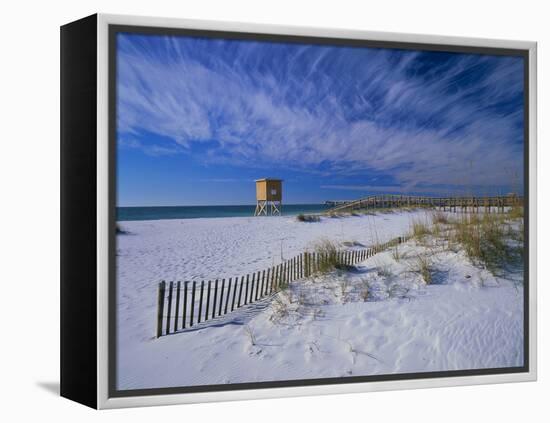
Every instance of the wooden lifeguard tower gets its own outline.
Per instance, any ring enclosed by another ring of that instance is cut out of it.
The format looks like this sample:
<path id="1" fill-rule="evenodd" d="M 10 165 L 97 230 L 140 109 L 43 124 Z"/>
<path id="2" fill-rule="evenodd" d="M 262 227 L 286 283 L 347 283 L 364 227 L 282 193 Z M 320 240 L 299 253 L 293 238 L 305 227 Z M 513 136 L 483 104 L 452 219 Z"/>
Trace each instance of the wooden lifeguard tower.
<path id="1" fill-rule="evenodd" d="M 272 215 L 281 215 L 282 209 L 282 179 L 275 179 L 265 178 L 256 180 L 256 191 L 257 203 L 254 215 L 256 216 L 265 215 L 265 216 Z"/>

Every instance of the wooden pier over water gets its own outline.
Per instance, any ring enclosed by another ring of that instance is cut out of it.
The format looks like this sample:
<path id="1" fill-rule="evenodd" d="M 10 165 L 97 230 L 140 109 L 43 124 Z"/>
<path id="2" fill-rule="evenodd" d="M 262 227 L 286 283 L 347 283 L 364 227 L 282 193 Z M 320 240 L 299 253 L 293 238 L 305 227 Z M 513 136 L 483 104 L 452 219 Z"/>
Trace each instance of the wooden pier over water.
<path id="1" fill-rule="evenodd" d="M 326 204 L 335 206 L 323 212 L 327 214 L 352 212 L 359 210 L 367 210 L 397 208 L 431 207 L 451 211 L 489 211 L 504 212 L 506 207 L 523 206 L 523 197 L 514 194 L 510 194 L 503 196 L 470 196 L 440 197 L 418 196 L 386 194 L 381 195 L 374 195 L 351 201 L 327 201 Z"/>

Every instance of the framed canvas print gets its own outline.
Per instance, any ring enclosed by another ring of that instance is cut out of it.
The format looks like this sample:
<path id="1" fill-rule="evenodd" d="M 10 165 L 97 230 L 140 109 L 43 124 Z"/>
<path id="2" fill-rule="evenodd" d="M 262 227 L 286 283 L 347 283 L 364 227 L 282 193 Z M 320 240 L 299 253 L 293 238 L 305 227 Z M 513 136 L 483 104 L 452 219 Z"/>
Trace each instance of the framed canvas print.
<path id="1" fill-rule="evenodd" d="M 97 14 L 61 27 L 61 395 L 92 407 L 105 408 L 536 380 L 536 197 L 536 43 L 107 15 Z"/>

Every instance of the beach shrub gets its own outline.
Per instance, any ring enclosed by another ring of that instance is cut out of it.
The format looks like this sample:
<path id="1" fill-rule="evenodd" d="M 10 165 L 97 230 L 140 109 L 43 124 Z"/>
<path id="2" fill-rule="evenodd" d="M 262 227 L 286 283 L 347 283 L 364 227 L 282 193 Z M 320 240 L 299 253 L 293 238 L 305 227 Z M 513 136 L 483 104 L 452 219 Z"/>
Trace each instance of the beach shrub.
<path id="1" fill-rule="evenodd" d="M 314 244 L 314 250 L 317 256 L 320 258 L 317 270 L 317 272 L 322 274 L 330 272 L 336 268 L 340 268 L 340 264 L 338 256 L 338 251 L 336 245 L 331 241 L 327 239 L 323 239 Z"/>
<path id="2" fill-rule="evenodd" d="M 399 262 L 401 258 L 401 255 L 399 251 L 398 245 L 395 245 L 395 246 L 392 251 L 392 255 L 393 259 L 397 262 Z"/>
<path id="3" fill-rule="evenodd" d="M 348 298 L 348 292 L 349 282 L 346 280 L 348 279 L 344 279 L 340 281 L 340 285 L 341 301 L 344 305 L 347 302 Z"/>
<path id="4" fill-rule="evenodd" d="M 419 219 L 414 219 L 412 222 L 412 233 L 414 238 L 421 239 L 425 237 L 425 236 L 430 234 L 430 230 L 426 222 Z"/>
<path id="5" fill-rule="evenodd" d="M 432 266 L 430 258 L 426 255 L 419 255 L 416 260 L 416 272 L 420 274 L 424 280 L 426 284 L 430 284 L 432 281 Z"/>
<path id="6" fill-rule="evenodd" d="M 504 219 L 500 216 L 486 213 L 481 217 L 476 214 L 466 215 L 454 222 L 454 239 L 463 246 L 468 256 L 472 259 L 485 264 L 490 270 L 494 270 L 501 265 L 510 257 L 511 249 L 507 242 L 508 225 Z"/>
<path id="7" fill-rule="evenodd" d="M 389 264 L 382 264 L 384 265 L 379 265 L 377 269 L 377 275 L 381 277 L 390 278 L 393 274 L 391 270 L 391 268 Z"/>
<path id="8" fill-rule="evenodd" d="M 297 216 L 297 220 L 301 222 L 318 222 L 320 221 L 320 217 L 316 215 L 310 215 L 300 214 L 298 215 Z"/>
<path id="9" fill-rule="evenodd" d="M 116 232 L 117 236 L 119 234 L 127 234 L 128 232 L 126 230 L 122 229 L 122 228 L 117 222 L 116 227 Z"/>
<path id="10" fill-rule="evenodd" d="M 361 294 L 361 298 L 362 298 L 364 302 L 368 301 L 369 295 L 369 286 L 367 281 L 364 281 L 363 283 L 363 287 L 360 294 Z"/>
<path id="11" fill-rule="evenodd" d="M 519 205 L 515 205 L 509 209 L 508 212 L 508 217 L 511 219 L 523 219 L 524 215 L 524 210 L 523 206 Z"/>
<path id="12" fill-rule="evenodd" d="M 244 329 L 246 334 L 247 335 L 250 342 L 251 346 L 255 346 L 257 343 L 257 341 L 254 333 L 252 329 L 249 325 L 244 325 Z"/>
<path id="13" fill-rule="evenodd" d="M 432 213 L 432 223 L 435 224 L 448 224 L 449 222 L 448 215 L 443 212 L 439 211 Z"/>

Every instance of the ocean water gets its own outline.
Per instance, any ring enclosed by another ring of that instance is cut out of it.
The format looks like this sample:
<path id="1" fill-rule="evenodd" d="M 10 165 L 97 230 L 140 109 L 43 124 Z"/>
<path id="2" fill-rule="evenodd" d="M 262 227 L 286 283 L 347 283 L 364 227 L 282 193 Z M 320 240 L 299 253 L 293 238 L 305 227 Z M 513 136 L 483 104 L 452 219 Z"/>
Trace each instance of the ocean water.
<path id="1" fill-rule="evenodd" d="M 151 207 L 117 207 L 117 221 L 157 220 L 168 219 L 182 219 L 203 218 L 226 217 L 233 217 L 254 216 L 255 205 L 233 205 L 231 206 L 173 206 Z M 317 213 L 328 209 L 329 205 L 321 204 L 283 204 L 282 215 L 297 215 L 301 213 Z"/>

